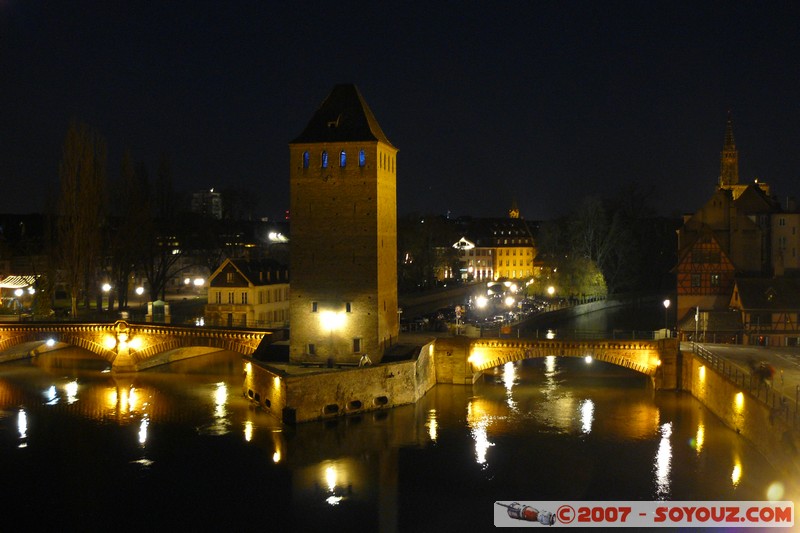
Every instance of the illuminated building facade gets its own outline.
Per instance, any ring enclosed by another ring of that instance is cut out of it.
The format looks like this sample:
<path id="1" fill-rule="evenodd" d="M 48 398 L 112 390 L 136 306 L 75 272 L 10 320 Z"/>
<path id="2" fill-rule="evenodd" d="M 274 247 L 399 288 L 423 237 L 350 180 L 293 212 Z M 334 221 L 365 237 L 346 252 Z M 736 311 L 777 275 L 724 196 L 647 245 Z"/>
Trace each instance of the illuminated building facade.
<path id="1" fill-rule="evenodd" d="M 388 140 L 357 88 L 352 85 L 337 85 L 323 102 L 301 134 L 290 143 L 290 210 L 292 218 L 292 238 L 290 244 L 292 276 L 290 354 L 290 361 L 358 362 L 365 354 L 375 363 L 381 359 L 384 349 L 396 342 L 399 331 L 397 277 L 396 149 Z"/>
<path id="2" fill-rule="evenodd" d="M 537 252 L 533 232 L 535 225 L 519 217 L 517 208 L 509 210 L 510 218 L 460 218 L 454 222 L 461 239 L 449 244 L 459 252 L 459 272 L 452 272 L 447 265 L 440 265 L 437 269 L 437 278 L 441 281 L 451 277 L 466 280 L 482 280 L 493 281 L 501 279 L 530 279 L 535 273 L 534 260 Z"/>
<path id="3" fill-rule="evenodd" d="M 272 261 L 255 261 L 226 259 L 210 277 L 208 284 L 208 302 L 205 308 L 204 319 L 206 325 L 215 326 L 242 327 L 281 328 L 286 326 L 289 318 L 289 273 L 286 267 Z"/>

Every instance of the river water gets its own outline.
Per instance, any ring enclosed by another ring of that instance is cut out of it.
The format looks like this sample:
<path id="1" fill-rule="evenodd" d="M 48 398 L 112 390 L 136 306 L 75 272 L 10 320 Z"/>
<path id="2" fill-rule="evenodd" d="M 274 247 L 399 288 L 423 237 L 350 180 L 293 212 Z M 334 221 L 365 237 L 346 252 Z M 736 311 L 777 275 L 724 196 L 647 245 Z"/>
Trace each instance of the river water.
<path id="1" fill-rule="evenodd" d="M 789 483 L 756 451 L 688 395 L 654 391 L 648 380 L 630 371 L 596 361 L 549 357 L 499 367 L 473 387 L 438 385 L 417 404 L 338 420 L 286 427 L 269 414 L 253 408 L 242 394 L 242 356 L 229 352 L 220 352 L 131 375 L 112 375 L 105 362 L 80 348 L 69 348 L 30 359 L 0 365 L 0 470 L 3 480 L 5 517 L 20 524 L 18 530 L 105 531 L 178 527 L 185 531 L 246 529 L 276 531 L 481 531 L 493 528 L 496 501 L 659 500 L 757 500 L 793 498 L 780 489 Z"/>

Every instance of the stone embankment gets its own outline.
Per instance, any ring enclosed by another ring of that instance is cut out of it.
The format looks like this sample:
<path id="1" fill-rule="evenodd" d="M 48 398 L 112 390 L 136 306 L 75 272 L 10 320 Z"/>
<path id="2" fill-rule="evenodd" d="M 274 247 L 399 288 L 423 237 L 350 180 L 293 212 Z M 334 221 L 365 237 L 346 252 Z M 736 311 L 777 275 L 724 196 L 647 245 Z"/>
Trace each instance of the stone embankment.
<path id="1" fill-rule="evenodd" d="M 680 390 L 690 393 L 724 423 L 753 445 L 780 472 L 789 480 L 800 480 L 800 434 L 797 429 L 796 414 L 779 402 L 775 406 L 753 395 L 748 388 L 734 382 L 723 374 L 706 360 L 691 352 L 685 350 L 680 352 Z M 800 494 L 800 482 L 796 482 L 797 486 L 785 488 L 793 494 Z"/>

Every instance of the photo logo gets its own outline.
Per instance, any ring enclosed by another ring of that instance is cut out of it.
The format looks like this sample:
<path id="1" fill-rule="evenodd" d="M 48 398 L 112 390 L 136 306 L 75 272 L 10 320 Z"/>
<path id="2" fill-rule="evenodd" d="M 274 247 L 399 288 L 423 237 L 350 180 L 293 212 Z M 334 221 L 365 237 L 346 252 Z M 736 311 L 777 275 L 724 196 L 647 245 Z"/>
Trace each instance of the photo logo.
<path id="1" fill-rule="evenodd" d="M 548 525 L 552 526 L 555 522 L 556 518 L 552 512 L 546 511 L 541 511 L 535 508 L 515 502 L 508 504 L 496 502 L 496 504 L 506 508 L 509 516 L 514 519 L 533 522 L 537 522 L 544 525 Z"/>

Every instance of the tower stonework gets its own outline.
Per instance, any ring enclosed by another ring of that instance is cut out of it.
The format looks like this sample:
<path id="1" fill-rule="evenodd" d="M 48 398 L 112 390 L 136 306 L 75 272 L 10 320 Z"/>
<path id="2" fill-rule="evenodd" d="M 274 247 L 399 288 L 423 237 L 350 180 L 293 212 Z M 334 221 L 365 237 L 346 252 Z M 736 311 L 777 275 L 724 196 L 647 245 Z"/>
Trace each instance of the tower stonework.
<path id="1" fill-rule="evenodd" d="M 358 363 L 365 354 L 373 362 L 379 362 L 386 348 L 396 342 L 399 331 L 397 276 L 396 149 L 388 140 L 356 87 L 348 84 L 335 86 L 301 134 L 290 143 L 291 291 L 290 314 L 290 362 L 317 361 L 331 363 Z"/>
<path id="2" fill-rule="evenodd" d="M 739 181 L 738 168 L 738 155 L 733 134 L 732 119 L 729 114 L 726 126 L 723 149 L 721 153 L 719 187 L 729 187 L 738 185 Z"/>

